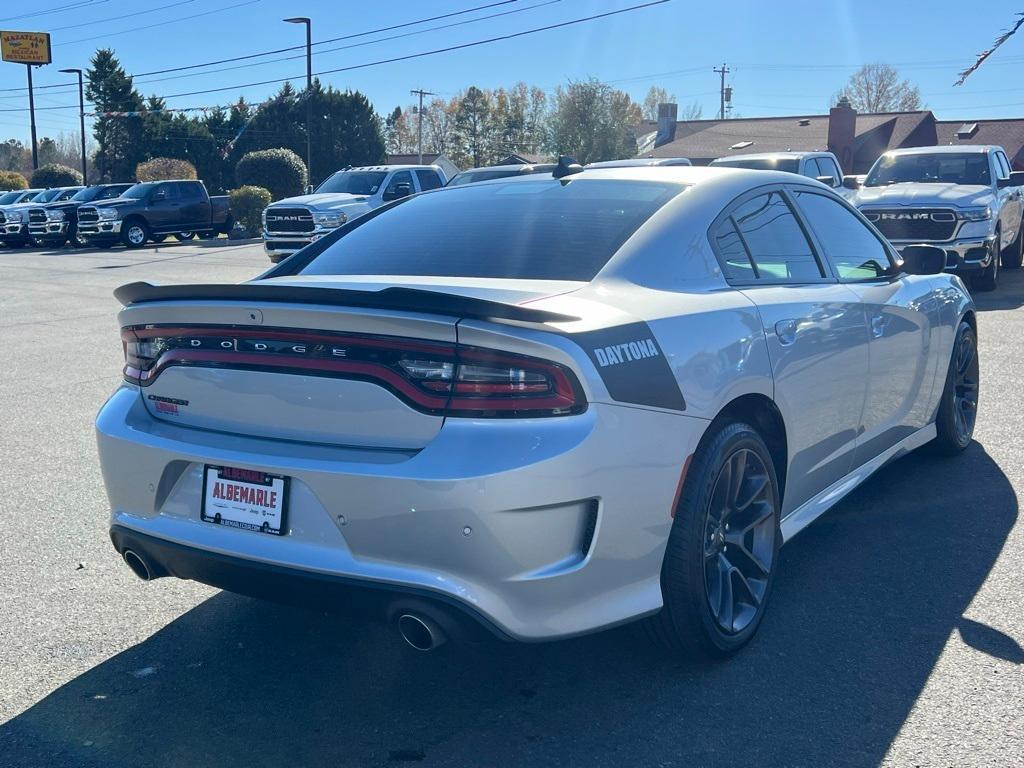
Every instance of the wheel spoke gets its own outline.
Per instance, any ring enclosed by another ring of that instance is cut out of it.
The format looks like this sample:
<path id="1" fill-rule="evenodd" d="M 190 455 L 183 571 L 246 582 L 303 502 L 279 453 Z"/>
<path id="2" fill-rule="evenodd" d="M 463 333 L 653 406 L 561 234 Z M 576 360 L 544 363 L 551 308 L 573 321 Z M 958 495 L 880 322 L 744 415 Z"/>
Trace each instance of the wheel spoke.
<path id="1" fill-rule="evenodd" d="M 747 451 L 738 451 L 731 457 L 729 462 L 731 466 L 729 486 L 729 498 L 730 512 L 739 508 L 738 504 L 740 493 L 746 477 Z"/>
<path id="2" fill-rule="evenodd" d="M 757 474 L 749 477 L 746 483 L 747 487 L 742 500 L 738 500 L 735 509 L 736 512 L 741 512 L 745 510 L 755 501 L 756 501 L 765 490 L 768 484 L 768 478 L 767 474 Z"/>
<path id="3" fill-rule="evenodd" d="M 727 536 L 728 550 L 729 555 L 734 559 L 737 552 L 742 556 L 742 558 L 751 564 L 761 578 L 766 578 L 769 574 L 769 566 L 764 563 L 746 546 L 745 537 L 741 534 L 731 534 Z"/>
<path id="4" fill-rule="evenodd" d="M 724 555 L 720 554 L 718 560 L 718 568 L 720 576 L 721 588 L 719 607 L 716 616 L 721 626 L 733 632 L 734 626 L 734 595 L 731 575 L 733 568 Z"/>

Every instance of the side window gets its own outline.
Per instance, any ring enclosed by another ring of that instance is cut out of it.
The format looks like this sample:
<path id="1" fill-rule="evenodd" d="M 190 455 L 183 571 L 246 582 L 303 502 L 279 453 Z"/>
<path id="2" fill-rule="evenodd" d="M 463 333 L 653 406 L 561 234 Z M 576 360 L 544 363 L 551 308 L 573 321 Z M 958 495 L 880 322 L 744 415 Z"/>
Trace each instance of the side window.
<path id="1" fill-rule="evenodd" d="M 824 255 L 840 280 L 859 280 L 879 278 L 891 274 L 892 266 L 887 249 L 879 239 L 858 217 L 839 202 L 821 194 L 800 191 L 795 194 L 797 202 L 824 251 Z"/>
<path id="2" fill-rule="evenodd" d="M 155 188 L 153 194 L 163 193 L 163 201 L 167 201 L 178 200 L 179 198 L 178 192 L 175 184 L 168 183 L 164 183 Z"/>
<path id="3" fill-rule="evenodd" d="M 735 280 L 746 281 L 754 280 L 757 276 L 752 263 L 731 215 L 721 223 L 713 235 L 714 243 L 723 263 L 723 269 L 727 278 Z"/>
<path id="4" fill-rule="evenodd" d="M 193 201 L 202 199 L 202 194 L 198 183 L 183 182 L 179 182 L 173 185 L 177 188 L 179 197 L 185 201 Z"/>
<path id="5" fill-rule="evenodd" d="M 1000 178 L 1008 179 L 1011 172 L 1011 169 L 1008 161 L 1002 152 L 996 152 L 996 158 L 999 172 L 998 174 Z"/>
<path id="6" fill-rule="evenodd" d="M 392 176 L 382 194 L 382 198 L 386 201 L 396 199 L 398 195 L 400 185 L 408 185 L 408 191 L 410 194 L 414 191 L 412 185 L 413 179 L 410 171 L 399 171 Z"/>
<path id="7" fill-rule="evenodd" d="M 123 188 L 115 187 L 107 188 L 101 191 L 99 198 L 101 200 L 113 199 L 119 197 L 124 190 Z"/>
<path id="8" fill-rule="evenodd" d="M 835 162 L 829 157 L 818 157 L 816 161 L 820 171 L 819 175 L 824 176 L 831 176 L 833 180 L 832 186 L 839 186 L 841 180 L 841 176 L 838 168 Z"/>
<path id="9" fill-rule="evenodd" d="M 417 170 L 415 173 L 422 191 L 426 191 L 436 189 L 442 186 L 441 180 L 436 172 L 427 170 Z"/>
<path id="10" fill-rule="evenodd" d="M 68 200 L 77 193 L 78 190 L 66 190 L 61 193 L 55 201 L 64 201 Z"/>
<path id="11" fill-rule="evenodd" d="M 819 280 L 825 276 L 806 236 L 784 197 L 778 192 L 770 192 L 753 198 L 739 205 L 731 216 L 735 227 L 746 248 L 755 277 L 762 279 L 798 282 Z"/>

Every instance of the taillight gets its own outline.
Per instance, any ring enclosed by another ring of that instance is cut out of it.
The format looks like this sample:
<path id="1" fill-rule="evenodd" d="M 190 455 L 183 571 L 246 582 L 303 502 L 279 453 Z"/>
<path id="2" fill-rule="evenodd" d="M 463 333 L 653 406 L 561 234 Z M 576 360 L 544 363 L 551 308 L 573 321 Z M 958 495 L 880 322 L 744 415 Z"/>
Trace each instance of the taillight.
<path id="1" fill-rule="evenodd" d="M 199 327 L 148 327 L 123 328 L 122 339 L 125 355 L 124 379 L 139 386 L 148 386 L 169 366 L 233 368 L 365 380 L 384 386 L 418 410 L 451 416 L 472 417 L 523 417 L 567 415 L 582 412 L 587 406 L 577 379 L 569 369 L 550 361 L 491 350 L 416 339 L 271 329 Z"/>

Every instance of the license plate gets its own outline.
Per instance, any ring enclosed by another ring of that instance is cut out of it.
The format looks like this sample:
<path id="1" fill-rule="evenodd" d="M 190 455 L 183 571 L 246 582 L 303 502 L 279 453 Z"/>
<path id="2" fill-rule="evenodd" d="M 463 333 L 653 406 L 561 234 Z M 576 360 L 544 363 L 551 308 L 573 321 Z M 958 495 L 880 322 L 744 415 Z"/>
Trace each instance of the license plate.
<path id="1" fill-rule="evenodd" d="M 201 517 L 202 521 L 243 529 L 279 535 L 284 533 L 288 478 L 258 471 L 207 465 L 204 470 L 204 478 Z"/>

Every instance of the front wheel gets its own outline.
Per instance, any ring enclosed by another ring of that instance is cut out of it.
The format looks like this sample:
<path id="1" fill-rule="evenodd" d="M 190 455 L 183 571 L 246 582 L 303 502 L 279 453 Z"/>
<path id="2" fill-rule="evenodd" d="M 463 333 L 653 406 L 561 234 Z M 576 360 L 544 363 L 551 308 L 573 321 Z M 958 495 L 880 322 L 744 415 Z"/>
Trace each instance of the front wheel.
<path id="1" fill-rule="evenodd" d="M 997 286 L 999 268 L 1000 264 L 1000 253 L 999 246 L 1000 238 L 997 232 L 994 249 L 989 266 L 975 276 L 972 281 L 972 286 L 980 291 L 987 292 L 995 290 Z"/>
<path id="2" fill-rule="evenodd" d="M 88 241 L 80 234 L 78 233 L 77 228 L 72 228 L 69 232 L 68 241 L 73 248 L 83 248 L 89 245 Z"/>
<path id="3" fill-rule="evenodd" d="M 739 421 L 716 427 L 703 441 L 691 463 L 669 537 L 661 578 L 664 605 L 661 612 L 647 621 L 653 637 L 670 650 L 689 656 L 722 657 L 735 653 L 753 637 L 763 617 L 771 593 L 781 541 L 780 524 L 780 499 L 774 463 L 763 439 L 753 427 Z"/>
<path id="4" fill-rule="evenodd" d="M 175 234 L 175 238 L 180 242 L 183 242 L 191 240 L 195 238 L 196 234 L 195 232 L 188 231 L 186 232 L 180 232 Z"/>
<path id="5" fill-rule="evenodd" d="M 935 421 L 938 436 L 928 445 L 934 452 L 945 455 L 955 455 L 966 449 L 972 439 L 976 421 L 980 383 L 980 368 L 978 356 L 976 334 L 968 322 L 961 322 L 957 330 L 944 388 Z"/>
<path id="6" fill-rule="evenodd" d="M 129 221 L 124 224 L 122 230 L 122 241 L 125 246 L 132 249 L 142 248 L 151 236 L 147 225 L 141 221 Z"/>

